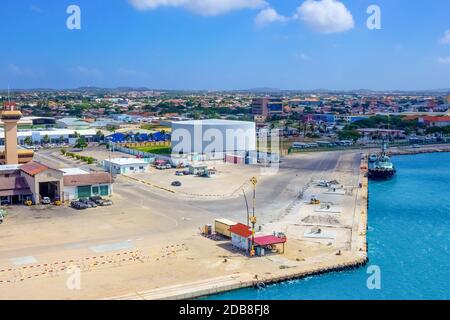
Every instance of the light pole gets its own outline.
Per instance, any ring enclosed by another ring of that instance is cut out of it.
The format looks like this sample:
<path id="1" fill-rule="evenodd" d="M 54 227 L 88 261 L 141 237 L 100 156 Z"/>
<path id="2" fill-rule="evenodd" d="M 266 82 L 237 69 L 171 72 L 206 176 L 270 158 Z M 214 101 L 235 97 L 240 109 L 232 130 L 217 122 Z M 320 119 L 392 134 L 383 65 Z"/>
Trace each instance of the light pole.
<path id="1" fill-rule="evenodd" d="M 112 141 L 111 140 L 109 147 L 109 163 L 110 181 L 110 196 L 112 196 L 113 192 L 112 181 L 113 183 L 112 164 L 112 150 L 114 147 L 114 145 Z"/>
<path id="2" fill-rule="evenodd" d="M 250 222 L 250 216 L 248 203 L 247 198 L 245 192 L 245 191 L 242 187 L 242 190 L 244 198 L 246 204 L 247 216 L 247 226 L 249 226 Z"/>
<path id="3" fill-rule="evenodd" d="M 252 224 L 252 245 L 250 253 L 250 256 L 255 256 L 255 244 L 254 240 L 255 236 L 255 225 L 257 220 L 255 215 L 256 197 L 256 186 L 257 182 L 258 182 L 256 177 L 252 177 L 251 180 L 250 180 L 253 185 L 253 195 L 252 216 L 250 220 Z"/>

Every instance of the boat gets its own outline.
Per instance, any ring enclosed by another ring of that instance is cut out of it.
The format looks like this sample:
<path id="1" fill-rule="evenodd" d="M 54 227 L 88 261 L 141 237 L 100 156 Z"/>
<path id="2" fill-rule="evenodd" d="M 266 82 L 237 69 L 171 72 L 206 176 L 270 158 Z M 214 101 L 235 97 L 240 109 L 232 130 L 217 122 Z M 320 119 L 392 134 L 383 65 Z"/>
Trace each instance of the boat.
<path id="1" fill-rule="evenodd" d="M 369 179 L 376 180 L 386 180 L 392 178 L 396 173 L 396 169 L 389 156 L 386 153 L 387 145 L 383 140 L 382 147 L 382 151 L 375 161 L 369 164 L 369 171 L 368 175 Z M 369 159 L 370 162 L 370 156 Z"/>

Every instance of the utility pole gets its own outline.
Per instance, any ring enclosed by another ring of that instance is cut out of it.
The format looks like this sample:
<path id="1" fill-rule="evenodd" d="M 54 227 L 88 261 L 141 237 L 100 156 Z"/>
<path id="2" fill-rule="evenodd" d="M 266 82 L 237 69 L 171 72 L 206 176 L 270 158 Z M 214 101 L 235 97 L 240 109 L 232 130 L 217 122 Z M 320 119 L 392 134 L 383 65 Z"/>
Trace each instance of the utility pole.
<path id="1" fill-rule="evenodd" d="M 113 142 L 111 140 L 109 148 L 109 163 L 110 181 L 110 195 L 111 197 L 113 193 L 112 180 L 113 182 L 112 169 L 112 148 L 114 148 Z"/>
<path id="2" fill-rule="evenodd" d="M 256 197 L 256 188 L 257 182 L 258 182 L 256 177 L 252 177 L 251 180 L 250 180 L 253 185 L 253 201 L 252 210 L 253 208 L 252 216 L 250 220 L 252 224 L 252 245 L 250 253 L 250 256 L 255 256 L 255 244 L 254 240 L 255 236 L 255 225 L 257 220 L 255 215 Z"/>
<path id="3" fill-rule="evenodd" d="M 247 199 L 245 192 L 245 191 L 242 187 L 242 190 L 244 198 L 246 204 L 247 216 L 247 224 L 245 225 L 249 226 L 250 222 L 250 218 L 249 207 Z"/>

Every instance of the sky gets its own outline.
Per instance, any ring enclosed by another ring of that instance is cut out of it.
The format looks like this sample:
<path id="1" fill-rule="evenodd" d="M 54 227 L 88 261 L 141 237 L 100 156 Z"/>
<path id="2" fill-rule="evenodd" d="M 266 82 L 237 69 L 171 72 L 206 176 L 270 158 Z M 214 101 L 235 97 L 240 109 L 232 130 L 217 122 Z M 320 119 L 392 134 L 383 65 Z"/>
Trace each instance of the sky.
<path id="1" fill-rule="evenodd" d="M 450 88 L 450 1 L 446 0 L 150 0 L 2 0 L 0 6 L 0 88 L 76 88 L 82 86 L 115 87 L 126 86 L 181 90 L 228 90 L 262 88 L 297 90 L 327 89 L 338 90 L 369 89 L 376 90 L 406 90 Z M 368 28 L 367 21 L 371 15 L 366 12 L 371 4 L 380 8 L 380 25 L 370 24 L 372 28 Z M 80 10 L 80 19 L 68 11 L 70 5 L 76 5 Z M 80 29 L 74 28 L 79 22 Z"/>

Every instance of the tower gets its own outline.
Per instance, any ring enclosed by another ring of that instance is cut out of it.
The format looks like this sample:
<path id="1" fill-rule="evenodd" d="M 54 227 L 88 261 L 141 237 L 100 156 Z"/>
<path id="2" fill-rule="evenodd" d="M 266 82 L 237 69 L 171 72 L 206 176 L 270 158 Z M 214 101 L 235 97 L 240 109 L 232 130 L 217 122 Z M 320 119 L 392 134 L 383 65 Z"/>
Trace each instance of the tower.
<path id="1" fill-rule="evenodd" d="M 11 164 L 19 164 L 19 159 L 17 147 L 17 122 L 21 119 L 22 115 L 20 111 L 16 109 L 16 104 L 11 102 L 6 102 L 0 117 L 4 125 L 5 142 L 4 163 L 8 165 Z"/>

